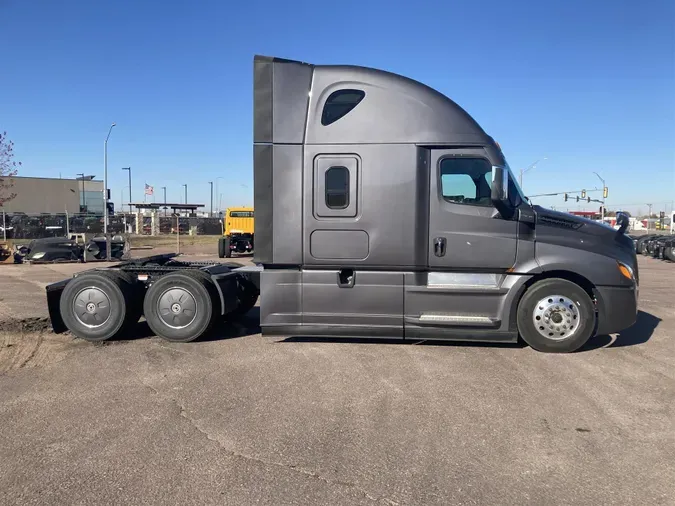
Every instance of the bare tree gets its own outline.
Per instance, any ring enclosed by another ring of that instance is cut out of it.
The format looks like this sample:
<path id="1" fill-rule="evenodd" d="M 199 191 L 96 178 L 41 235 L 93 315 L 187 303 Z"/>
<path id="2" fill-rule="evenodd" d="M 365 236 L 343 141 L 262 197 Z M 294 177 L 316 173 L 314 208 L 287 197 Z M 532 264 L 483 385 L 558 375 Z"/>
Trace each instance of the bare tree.
<path id="1" fill-rule="evenodd" d="M 3 132 L 0 136 L 0 207 L 3 207 L 7 201 L 11 201 L 17 195 L 11 191 L 14 185 L 12 178 L 17 175 L 21 162 L 17 162 L 13 160 L 14 154 L 13 149 L 14 145 L 12 141 L 7 138 L 7 133 Z"/>

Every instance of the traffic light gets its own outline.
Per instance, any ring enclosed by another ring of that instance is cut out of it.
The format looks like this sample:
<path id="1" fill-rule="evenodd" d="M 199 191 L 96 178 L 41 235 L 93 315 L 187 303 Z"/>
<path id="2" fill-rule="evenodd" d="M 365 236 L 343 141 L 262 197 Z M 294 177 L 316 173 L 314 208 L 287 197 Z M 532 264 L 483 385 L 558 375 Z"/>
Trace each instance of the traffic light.
<path id="1" fill-rule="evenodd" d="M 586 198 L 586 190 L 584 190 L 586 189 L 582 190 L 581 194 L 581 198 L 584 199 Z"/>
<path id="2" fill-rule="evenodd" d="M 603 191 L 603 197 L 605 200 L 608 196 L 608 187 L 604 186 Z"/>
<path id="3" fill-rule="evenodd" d="M 564 201 L 567 201 L 568 199 L 568 194 L 566 193 L 564 193 Z"/>
<path id="4" fill-rule="evenodd" d="M 591 199 L 589 195 L 587 198 L 587 202 L 590 203 L 591 201 Z"/>
<path id="5" fill-rule="evenodd" d="M 577 194 L 576 199 L 576 201 L 579 202 L 580 198 Z"/>
<path id="6" fill-rule="evenodd" d="M 602 215 L 603 213 L 603 206 L 600 206 L 599 209 L 599 214 Z"/>

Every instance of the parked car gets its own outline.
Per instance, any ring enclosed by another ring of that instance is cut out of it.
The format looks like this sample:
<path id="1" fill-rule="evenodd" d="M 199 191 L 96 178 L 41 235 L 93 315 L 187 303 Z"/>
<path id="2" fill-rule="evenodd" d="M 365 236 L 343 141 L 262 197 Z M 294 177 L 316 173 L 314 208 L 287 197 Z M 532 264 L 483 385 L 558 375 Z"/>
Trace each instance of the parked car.
<path id="1" fill-rule="evenodd" d="M 26 245 L 18 246 L 15 256 L 15 263 L 30 262 L 54 262 L 91 261 L 102 260 L 106 258 L 106 239 L 102 235 L 86 240 L 85 234 L 72 234 L 68 237 L 54 237 L 33 239 Z M 111 258 L 120 260 L 129 248 L 123 236 L 112 236 L 111 241 Z"/>

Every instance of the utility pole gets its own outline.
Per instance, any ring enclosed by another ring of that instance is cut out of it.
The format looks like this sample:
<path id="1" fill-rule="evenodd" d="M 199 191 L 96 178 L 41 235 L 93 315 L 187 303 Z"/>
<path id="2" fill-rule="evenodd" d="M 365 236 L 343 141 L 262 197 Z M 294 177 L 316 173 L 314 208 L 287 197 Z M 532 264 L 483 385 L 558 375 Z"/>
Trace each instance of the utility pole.
<path id="1" fill-rule="evenodd" d="M 607 187 L 605 181 L 597 172 L 593 172 L 600 180 L 602 182 L 603 186 L 603 200 L 601 210 L 601 220 L 603 224 L 604 222 L 605 210 L 605 203 L 607 191 Z"/>
<path id="2" fill-rule="evenodd" d="M 106 261 L 110 261 L 111 252 L 111 248 L 110 239 L 108 235 L 108 197 L 107 164 L 107 144 L 113 127 L 117 124 L 113 122 L 110 127 L 108 134 L 104 143 L 104 190 L 103 188 L 104 196 L 104 235 L 106 239 Z"/>
<path id="3" fill-rule="evenodd" d="M 210 186 L 210 217 L 213 217 L 213 181 L 211 181 L 209 182 Z"/>
<path id="4" fill-rule="evenodd" d="M 161 187 L 163 191 L 163 196 L 164 210 L 164 214 L 166 217 L 166 187 L 164 186 L 165 187 Z"/>
<path id="5" fill-rule="evenodd" d="M 215 178 L 215 190 L 216 196 L 220 195 L 219 188 L 219 180 L 222 179 L 227 179 L 224 177 L 220 176 Z M 218 203 L 218 206 L 216 210 L 218 213 L 221 209 L 220 204 L 220 200 Z"/>
<path id="6" fill-rule="evenodd" d="M 183 184 L 183 185 L 185 189 L 185 203 L 187 206 L 188 200 L 188 186 L 187 184 Z"/>
<path id="7" fill-rule="evenodd" d="M 132 193 L 131 173 L 131 167 L 125 167 L 127 168 L 122 168 L 122 170 L 126 170 L 128 171 L 129 189 L 129 212 L 131 213 Z"/>
<path id="8" fill-rule="evenodd" d="M 649 231 L 650 230 L 652 210 L 652 204 L 647 204 L 648 206 L 649 211 L 647 212 L 649 213 L 648 216 L 647 230 Z"/>

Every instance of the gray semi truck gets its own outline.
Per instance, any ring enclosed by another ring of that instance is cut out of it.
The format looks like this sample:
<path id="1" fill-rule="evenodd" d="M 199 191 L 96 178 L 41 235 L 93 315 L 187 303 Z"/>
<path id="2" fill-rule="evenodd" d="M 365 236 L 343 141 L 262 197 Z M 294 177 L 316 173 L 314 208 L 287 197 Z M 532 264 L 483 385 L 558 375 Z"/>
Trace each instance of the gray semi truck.
<path id="1" fill-rule="evenodd" d="M 392 338 L 417 341 L 434 339 L 515 343 L 519 336 L 534 349 L 547 352 L 572 352 L 594 335 L 618 332 L 634 324 L 637 315 L 638 269 L 632 240 L 624 234 L 629 221 L 622 215 L 619 230 L 578 217 L 532 205 L 521 191 L 499 146 L 462 107 L 437 91 L 414 80 L 382 70 L 355 66 L 315 65 L 273 57 L 254 56 L 254 70 L 254 195 L 256 242 L 254 265 L 183 262 L 171 255 L 144 258 L 84 272 L 46 288 L 54 332 L 69 331 L 86 340 L 106 340 L 124 333 L 144 316 L 153 332 L 163 339 L 186 342 L 206 334 L 219 318 L 233 319 L 251 310 L 260 296 L 260 324 L 263 335 L 290 336 Z"/>

